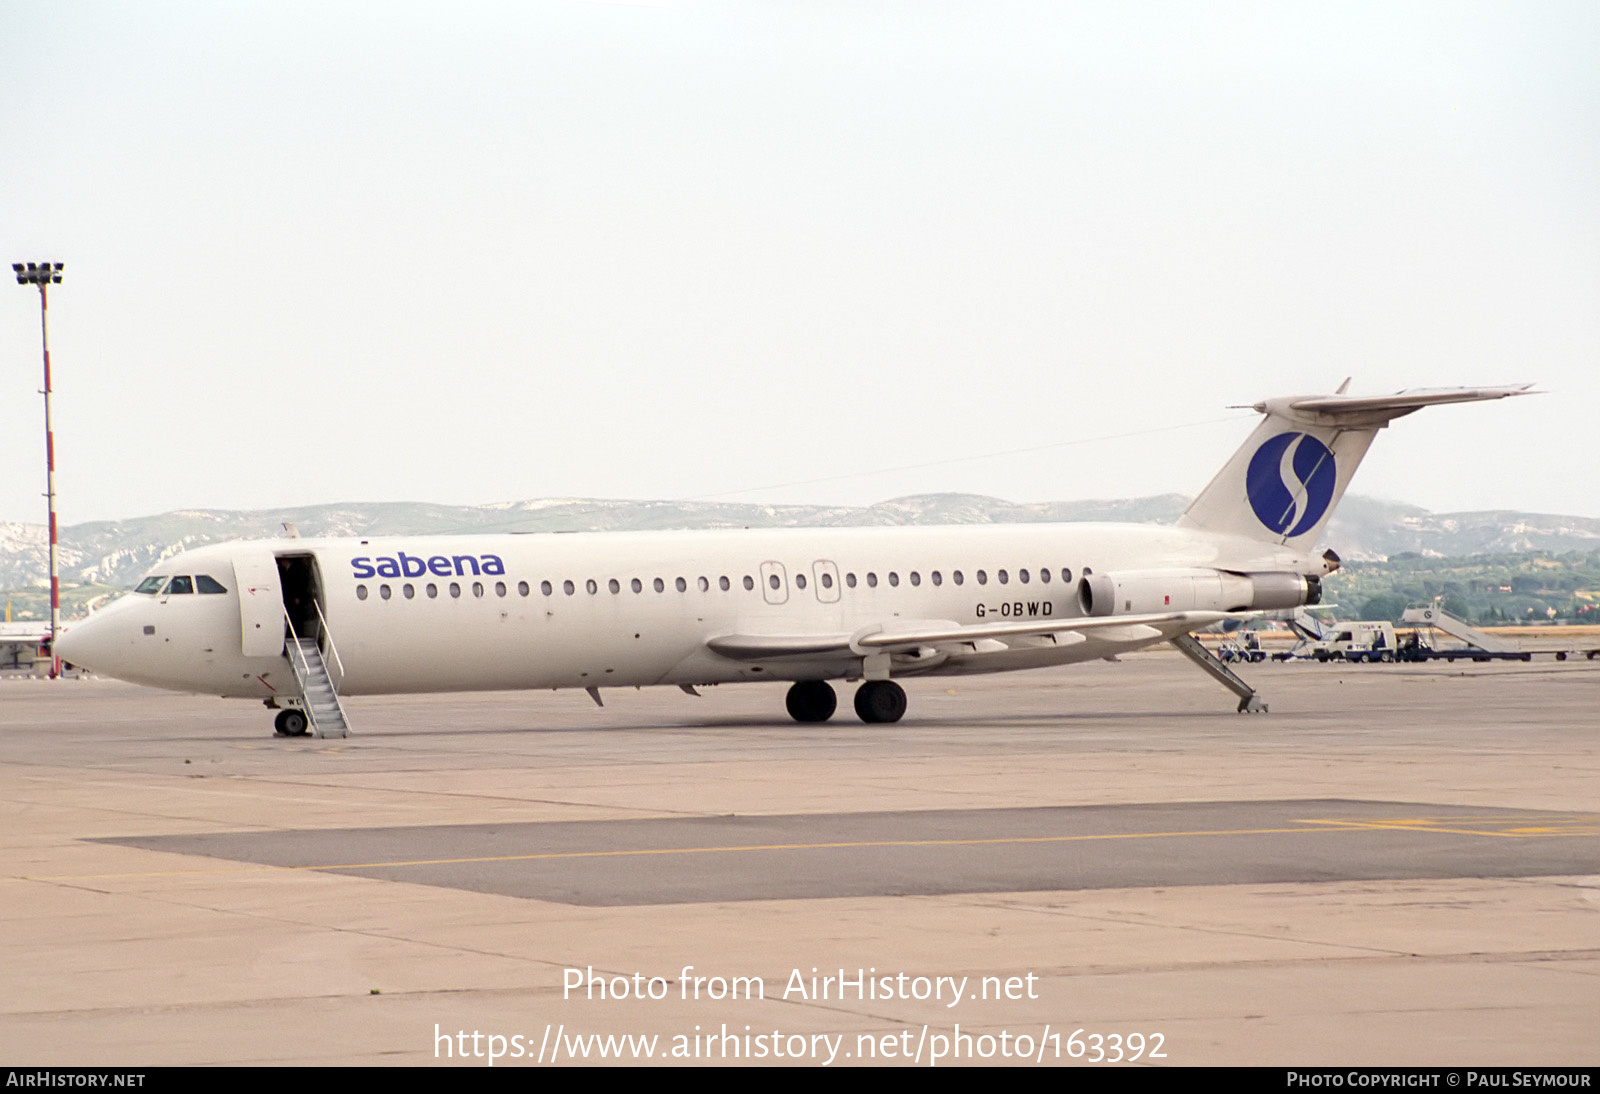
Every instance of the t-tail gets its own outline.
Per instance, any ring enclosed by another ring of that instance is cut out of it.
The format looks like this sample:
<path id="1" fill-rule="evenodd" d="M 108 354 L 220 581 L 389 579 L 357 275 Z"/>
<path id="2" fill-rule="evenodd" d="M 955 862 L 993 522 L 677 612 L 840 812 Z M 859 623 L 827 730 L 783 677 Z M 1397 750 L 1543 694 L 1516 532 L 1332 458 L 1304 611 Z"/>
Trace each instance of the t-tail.
<path id="1" fill-rule="evenodd" d="M 1532 384 L 1494 387 L 1414 389 L 1383 396 L 1345 395 L 1348 379 L 1335 395 L 1282 397 L 1255 403 L 1253 409 L 1266 416 L 1254 432 L 1180 518 L 1178 525 L 1276 543 L 1308 547 L 1315 544 L 1378 430 L 1394 419 L 1431 405 L 1490 400 L 1531 393 Z"/>

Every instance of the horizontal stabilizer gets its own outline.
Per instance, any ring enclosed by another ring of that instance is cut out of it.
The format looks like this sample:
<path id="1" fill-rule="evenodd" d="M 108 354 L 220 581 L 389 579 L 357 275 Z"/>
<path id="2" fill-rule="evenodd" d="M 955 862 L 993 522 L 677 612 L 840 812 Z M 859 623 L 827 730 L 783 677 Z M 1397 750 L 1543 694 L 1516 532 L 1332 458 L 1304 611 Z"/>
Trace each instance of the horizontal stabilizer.
<path id="1" fill-rule="evenodd" d="M 1344 394 L 1348 381 L 1333 395 L 1295 395 L 1268 399 L 1252 405 L 1264 418 L 1254 432 L 1180 518 L 1178 525 L 1267 542 L 1311 547 L 1317 540 L 1378 431 L 1395 419 L 1429 406 L 1493 400 L 1534 393 L 1530 384 L 1477 387 L 1412 389 L 1386 395 L 1364 396 Z"/>
<path id="2" fill-rule="evenodd" d="M 1493 400 L 1534 393 L 1532 383 L 1510 386 L 1411 389 L 1384 396 L 1359 396 L 1339 395 L 1290 399 L 1287 406 L 1293 411 L 1340 417 L 1380 412 L 1390 419 L 1411 413 L 1426 406 Z M 1263 412 L 1268 408 L 1264 401 L 1253 408 Z"/>

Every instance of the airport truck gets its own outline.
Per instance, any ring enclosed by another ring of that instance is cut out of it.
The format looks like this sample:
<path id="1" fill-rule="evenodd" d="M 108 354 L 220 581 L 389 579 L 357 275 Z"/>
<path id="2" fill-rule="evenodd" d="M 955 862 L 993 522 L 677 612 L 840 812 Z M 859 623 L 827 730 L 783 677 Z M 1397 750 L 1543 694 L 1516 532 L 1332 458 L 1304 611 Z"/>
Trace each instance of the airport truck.
<path id="1" fill-rule="evenodd" d="M 1325 636 L 1311 647 L 1311 656 L 1318 661 L 1341 660 L 1353 662 L 1389 662 L 1394 660 L 1398 646 L 1393 624 L 1388 621 L 1356 621 L 1334 624 Z"/>

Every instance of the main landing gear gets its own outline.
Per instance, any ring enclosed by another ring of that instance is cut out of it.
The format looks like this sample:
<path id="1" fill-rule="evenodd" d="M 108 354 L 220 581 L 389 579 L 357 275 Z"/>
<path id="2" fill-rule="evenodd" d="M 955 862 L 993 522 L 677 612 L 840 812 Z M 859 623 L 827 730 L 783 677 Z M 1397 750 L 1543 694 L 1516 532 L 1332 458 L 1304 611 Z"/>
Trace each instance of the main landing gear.
<path id="1" fill-rule="evenodd" d="M 855 694 L 854 705 L 858 716 L 866 723 L 893 723 L 899 721 L 907 709 L 907 699 L 903 688 L 891 680 L 871 680 L 863 683 Z"/>
<path id="2" fill-rule="evenodd" d="M 857 691 L 854 700 L 855 710 L 862 721 L 874 724 L 898 722 L 907 709 L 907 699 L 902 686 L 890 680 L 874 680 L 863 683 Z M 806 723 L 824 722 L 836 712 L 837 700 L 833 687 L 825 681 L 800 681 L 792 686 L 786 696 L 786 708 L 795 721 Z"/>
<path id="3" fill-rule="evenodd" d="M 793 684 L 786 696 L 786 705 L 788 712 L 797 722 L 814 723 L 826 721 L 833 715 L 837 707 L 837 698 L 833 688 L 826 681 L 803 681 Z"/>

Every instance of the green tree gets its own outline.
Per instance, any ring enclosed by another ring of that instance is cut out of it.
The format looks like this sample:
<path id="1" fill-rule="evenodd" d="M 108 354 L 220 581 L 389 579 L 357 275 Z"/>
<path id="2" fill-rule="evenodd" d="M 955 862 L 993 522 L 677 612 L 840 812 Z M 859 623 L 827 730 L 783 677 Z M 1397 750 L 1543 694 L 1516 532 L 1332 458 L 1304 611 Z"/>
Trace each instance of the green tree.
<path id="1" fill-rule="evenodd" d="M 1382 594 L 1368 599 L 1361 606 L 1360 619 L 1372 621 L 1399 621 L 1406 607 L 1406 601 L 1403 597 L 1391 594 Z"/>

